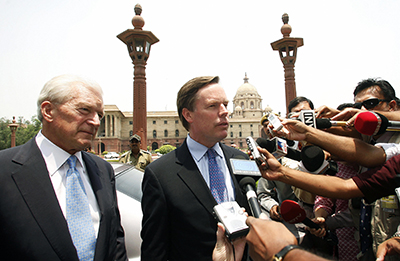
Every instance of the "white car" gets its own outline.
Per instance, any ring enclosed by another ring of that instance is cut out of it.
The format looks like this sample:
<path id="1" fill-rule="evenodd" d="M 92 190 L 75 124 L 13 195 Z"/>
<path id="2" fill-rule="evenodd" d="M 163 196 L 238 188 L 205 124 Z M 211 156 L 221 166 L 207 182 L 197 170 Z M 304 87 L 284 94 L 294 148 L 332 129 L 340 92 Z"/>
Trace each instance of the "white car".
<path id="1" fill-rule="evenodd" d="M 142 193 L 141 185 L 142 183 L 144 172 L 136 168 L 132 165 L 119 163 L 112 163 L 115 173 L 117 196 L 119 209 L 121 217 L 121 221 L 125 234 L 125 243 L 128 257 L 131 261 L 140 259 L 140 249 L 142 240 L 140 236 L 142 217 L 141 203 Z"/>
<path id="2" fill-rule="evenodd" d="M 108 159 L 119 159 L 120 155 L 116 152 L 109 152 L 103 156 L 105 157 L 103 158 Z"/>

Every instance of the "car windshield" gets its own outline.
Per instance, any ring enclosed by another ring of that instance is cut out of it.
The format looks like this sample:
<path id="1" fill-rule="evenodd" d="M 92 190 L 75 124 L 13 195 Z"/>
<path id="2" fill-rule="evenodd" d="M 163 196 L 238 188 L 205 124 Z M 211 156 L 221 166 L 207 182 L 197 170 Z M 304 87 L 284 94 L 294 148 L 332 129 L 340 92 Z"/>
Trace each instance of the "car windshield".
<path id="1" fill-rule="evenodd" d="M 114 168 L 116 175 L 116 188 L 119 192 L 123 193 L 132 198 L 140 202 L 142 197 L 142 192 L 141 185 L 144 173 L 131 165 L 121 164 L 112 164 Z"/>

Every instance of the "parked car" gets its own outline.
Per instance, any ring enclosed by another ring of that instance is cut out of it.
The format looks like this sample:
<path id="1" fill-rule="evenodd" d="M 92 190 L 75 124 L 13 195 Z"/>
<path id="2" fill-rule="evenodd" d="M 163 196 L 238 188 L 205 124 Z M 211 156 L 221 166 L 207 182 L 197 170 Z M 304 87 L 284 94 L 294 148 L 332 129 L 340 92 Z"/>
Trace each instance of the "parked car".
<path id="1" fill-rule="evenodd" d="M 121 217 L 121 222 L 125 232 L 125 243 L 128 257 L 131 261 L 140 259 L 140 248 L 142 240 L 140 236 L 142 217 L 141 203 L 142 195 L 142 191 L 141 186 L 143 178 L 144 172 L 136 168 L 132 165 L 113 162 L 112 165 L 115 172 L 117 197 L 119 209 Z"/>
<path id="2" fill-rule="evenodd" d="M 119 159 L 120 155 L 116 152 L 109 152 L 103 156 L 105 157 L 103 158 L 108 159 Z"/>

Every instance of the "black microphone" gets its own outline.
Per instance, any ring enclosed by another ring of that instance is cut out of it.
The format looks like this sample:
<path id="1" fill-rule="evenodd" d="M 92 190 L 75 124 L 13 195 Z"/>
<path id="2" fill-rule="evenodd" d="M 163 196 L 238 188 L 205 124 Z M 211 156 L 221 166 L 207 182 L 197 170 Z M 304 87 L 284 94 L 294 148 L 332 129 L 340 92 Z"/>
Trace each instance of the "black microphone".
<path id="1" fill-rule="evenodd" d="M 327 174 L 333 176 L 337 173 L 338 169 L 336 161 L 325 160 L 325 155 L 322 149 L 318 146 L 310 145 L 312 146 L 307 146 L 302 149 L 301 154 L 301 161 L 298 167 L 303 171 L 304 171 L 316 174 Z"/>
<path id="2" fill-rule="evenodd" d="M 258 138 L 256 141 L 259 146 L 267 150 L 277 158 L 279 158 L 275 155 L 281 156 L 280 157 L 284 156 L 291 159 L 298 161 L 302 160 L 301 159 L 301 152 L 299 151 L 286 146 L 286 155 L 283 151 L 285 150 L 280 149 L 279 141 L 284 139 L 275 137 L 274 138 L 270 140 L 262 138 Z"/>
<path id="3" fill-rule="evenodd" d="M 327 129 L 336 126 L 346 126 L 346 121 L 333 121 L 327 118 L 317 118 L 316 121 L 316 128 L 319 129 Z"/>
<path id="4" fill-rule="evenodd" d="M 302 121 L 302 122 L 308 126 L 310 126 L 319 129 L 327 129 L 336 126 L 346 126 L 346 121 L 331 121 L 330 119 L 324 118 L 315 118 L 315 112 L 312 110 L 302 110 L 300 113 L 298 120 Z"/>
<path id="5" fill-rule="evenodd" d="M 239 184 L 242 189 L 246 194 L 252 213 L 254 217 L 259 218 L 259 217 L 261 213 L 261 207 L 260 207 L 255 189 L 256 185 L 254 179 L 250 177 L 244 177 L 244 178 L 240 180 Z"/>

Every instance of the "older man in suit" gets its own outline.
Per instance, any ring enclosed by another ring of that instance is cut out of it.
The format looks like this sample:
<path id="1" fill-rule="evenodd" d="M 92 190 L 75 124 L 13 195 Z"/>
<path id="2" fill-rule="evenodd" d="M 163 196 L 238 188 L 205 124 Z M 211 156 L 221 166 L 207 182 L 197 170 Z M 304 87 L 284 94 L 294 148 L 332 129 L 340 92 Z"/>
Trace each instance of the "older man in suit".
<path id="1" fill-rule="evenodd" d="M 73 75 L 63 75 L 51 79 L 43 88 L 38 99 L 38 116 L 43 125 L 41 132 L 26 144 L 0 152 L 0 219 L 1 223 L 0 236 L 0 255 L 2 259 L 15 260 L 127 260 L 124 242 L 124 233 L 120 223 L 120 219 L 116 196 L 114 173 L 112 167 L 105 161 L 83 150 L 91 145 L 91 141 L 98 129 L 104 108 L 101 87 L 96 83 Z"/>
<path id="2" fill-rule="evenodd" d="M 220 142 L 226 137 L 229 125 L 227 105 L 228 101 L 224 90 L 218 83 L 219 77 L 197 77 L 188 82 L 178 91 L 177 104 L 179 117 L 183 125 L 189 132 L 185 141 L 180 147 L 150 164 L 146 168 L 142 185 L 143 191 L 142 206 L 143 216 L 141 236 L 143 240 L 141 250 L 141 260 L 211 260 L 216 240 L 217 222 L 213 215 L 213 207 L 220 202 L 236 200 L 240 205 L 249 209 L 247 201 L 233 175 L 229 159 L 235 157 L 248 158 L 246 154 L 238 150 L 225 145 Z M 209 169 L 210 165 L 217 166 L 219 179 L 222 189 L 216 189 L 214 179 L 216 172 Z"/>

